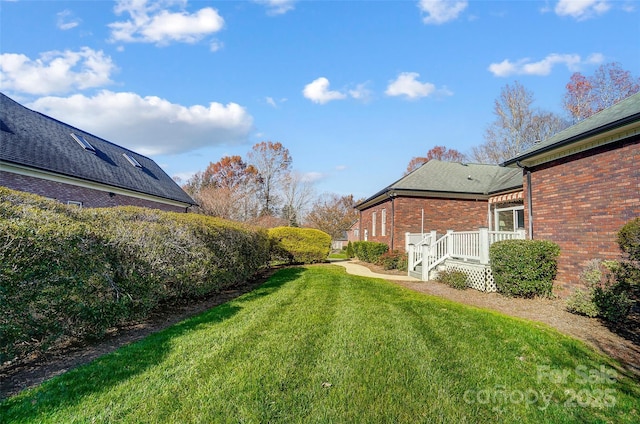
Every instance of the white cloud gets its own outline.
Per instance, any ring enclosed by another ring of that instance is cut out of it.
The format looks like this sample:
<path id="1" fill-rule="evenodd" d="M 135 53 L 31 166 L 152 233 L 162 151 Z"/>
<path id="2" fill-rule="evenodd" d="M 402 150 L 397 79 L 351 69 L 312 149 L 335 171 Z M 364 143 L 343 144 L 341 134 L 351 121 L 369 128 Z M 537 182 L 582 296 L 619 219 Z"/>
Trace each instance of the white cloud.
<path id="1" fill-rule="evenodd" d="M 5 53 L 0 55 L 0 78 L 4 90 L 40 95 L 57 94 L 65 93 L 75 89 L 83 89 L 99 87 L 111 83 L 110 75 L 117 69 L 110 57 L 105 55 L 102 51 L 96 51 L 84 46 L 80 51 L 53 51 L 42 53 L 38 59 L 33 60 L 22 54 Z"/>
<path id="2" fill-rule="evenodd" d="M 111 31 L 111 41 L 154 43 L 158 45 L 165 45 L 171 42 L 196 43 L 208 35 L 220 31 L 224 25 L 224 20 L 215 9 L 209 7 L 203 8 L 194 13 L 189 13 L 185 11 L 171 12 L 165 8 L 178 4 L 183 7 L 186 5 L 186 0 L 168 0 L 155 2 L 146 0 L 118 0 L 114 13 L 119 15 L 124 13 L 130 15 L 129 20 L 109 24 Z"/>
<path id="3" fill-rule="evenodd" d="M 578 20 L 583 20 L 606 13 L 611 7 L 608 0 L 559 0 L 555 8 L 556 14 L 560 16 L 570 16 Z"/>
<path id="4" fill-rule="evenodd" d="M 324 77 L 320 77 L 305 86 L 303 92 L 304 97 L 310 99 L 313 103 L 324 104 L 330 101 L 343 99 L 347 97 L 345 94 L 338 91 L 333 91 L 329 89 L 330 83 L 328 79 Z"/>
<path id="5" fill-rule="evenodd" d="M 320 172 L 315 171 L 311 171 L 302 174 L 301 179 L 302 182 L 311 183 L 313 183 L 321 180 L 327 177 L 326 176 L 326 175 Z"/>
<path id="6" fill-rule="evenodd" d="M 558 54 L 554 53 L 537 62 L 531 62 L 529 58 L 521 59 L 515 62 L 506 59 L 499 63 L 492 63 L 488 69 L 494 76 L 501 77 L 507 77 L 513 75 L 528 75 L 545 76 L 550 74 L 554 65 L 563 64 L 571 71 L 578 71 L 583 64 L 594 64 L 601 63 L 604 59 L 604 55 L 597 53 L 593 54 L 583 61 L 578 54 Z"/>
<path id="7" fill-rule="evenodd" d="M 146 155 L 182 153 L 209 146 L 238 144 L 246 142 L 253 127 L 253 119 L 242 106 L 231 102 L 226 105 L 213 102 L 206 106 L 199 105 L 183 106 L 155 96 L 142 97 L 134 93 L 122 92 L 117 93 L 105 90 L 94 96 L 74 95 L 66 98 L 58 97 L 43 97 L 32 103 L 29 107 L 115 143 Z"/>
<path id="8" fill-rule="evenodd" d="M 76 18 L 70 10 L 65 10 L 57 13 L 57 27 L 62 30 L 68 30 L 76 27 L 81 23 L 80 19 Z"/>
<path id="9" fill-rule="evenodd" d="M 422 12 L 428 14 L 423 19 L 424 24 L 442 24 L 457 19 L 460 14 L 468 7 L 468 1 L 464 0 L 420 0 L 418 6 Z"/>
<path id="10" fill-rule="evenodd" d="M 210 44 L 210 51 L 215 52 L 223 48 L 225 44 L 217 40 L 213 40 Z"/>
<path id="11" fill-rule="evenodd" d="M 428 96 L 436 92 L 436 88 L 434 84 L 427 82 L 423 83 L 417 80 L 420 75 L 414 72 L 403 72 L 394 80 L 390 82 L 385 92 L 389 96 L 404 96 L 410 99 L 415 99 Z"/>
<path id="12" fill-rule="evenodd" d="M 349 89 L 349 95 L 353 98 L 361 101 L 366 103 L 370 102 L 373 96 L 372 92 L 367 87 L 367 82 L 362 84 L 358 84 L 354 89 Z"/>
<path id="13" fill-rule="evenodd" d="M 296 0 L 254 0 L 254 2 L 263 5 L 267 6 L 267 11 L 269 15 L 277 15 L 284 14 L 293 9 L 296 2 Z"/>

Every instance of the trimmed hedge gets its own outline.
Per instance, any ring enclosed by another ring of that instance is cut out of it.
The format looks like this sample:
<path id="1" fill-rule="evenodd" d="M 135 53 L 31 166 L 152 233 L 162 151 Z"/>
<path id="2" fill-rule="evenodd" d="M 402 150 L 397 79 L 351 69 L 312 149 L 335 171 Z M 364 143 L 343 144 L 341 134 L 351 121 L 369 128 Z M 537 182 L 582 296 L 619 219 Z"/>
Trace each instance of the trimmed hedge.
<path id="1" fill-rule="evenodd" d="M 548 296 L 552 295 L 552 289 L 557 270 L 557 261 L 560 251 L 559 246 L 553 242 L 541 240 L 504 240 L 490 245 L 490 257 L 491 269 L 499 292 L 506 295 L 520 297 Z"/>
<path id="2" fill-rule="evenodd" d="M 245 280 L 267 265 L 269 256 L 269 241 L 265 230 L 200 215 L 171 213 L 135 207 L 122 207 L 103 209 L 80 209 L 36 196 L 0 188 L 0 363 L 49 346 L 70 337 L 81 339 L 100 337 L 108 328 L 144 318 L 156 307 L 207 294 Z"/>
<path id="3" fill-rule="evenodd" d="M 268 230 L 268 234 L 270 243 L 271 257 L 272 261 L 284 262 L 290 264 L 305 264 L 325 262 L 327 259 L 331 249 L 331 236 L 325 232 L 315 229 L 309 228 L 287 227 L 276 227 Z"/>
<path id="4" fill-rule="evenodd" d="M 356 258 L 364 262 L 373 263 L 377 263 L 381 256 L 389 250 L 388 244 L 383 243 L 367 241 L 357 241 L 352 243 L 353 252 Z"/>

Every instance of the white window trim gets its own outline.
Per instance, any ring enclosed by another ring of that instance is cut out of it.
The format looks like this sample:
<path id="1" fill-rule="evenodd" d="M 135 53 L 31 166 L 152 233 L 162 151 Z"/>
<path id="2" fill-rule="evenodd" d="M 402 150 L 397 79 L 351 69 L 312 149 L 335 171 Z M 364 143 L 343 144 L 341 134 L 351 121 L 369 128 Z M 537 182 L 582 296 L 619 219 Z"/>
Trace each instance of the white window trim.
<path id="1" fill-rule="evenodd" d="M 386 209 L 382 209 L 381 214 L 381 236 L 386 236 Z"/>
<path id="2" fill-rule="evenodd" d="M 372 215 L 372 237 L 375 237 L 376 235 L 376 224 L 377 212 L 373 212 Z"/>
<path id="3" fill-rule="evenodd" d="M 501 212 L 512 211 L 513 215 L 513 221 L 515 226 L 517 223 L 517 216 L 516 211 L 520 210 L 524 211 L 524 205 L 519 205 L 521 206 L 516 206 L 504 208 L 497 208 L 497 206 L 494 210 L 494 229 L 495 231 L 499 231 L 499 221 L 498 216 L 499 212 Z M 510 231 L 517 231 L 518 229 L 519 228 L 515 228 Z"/>

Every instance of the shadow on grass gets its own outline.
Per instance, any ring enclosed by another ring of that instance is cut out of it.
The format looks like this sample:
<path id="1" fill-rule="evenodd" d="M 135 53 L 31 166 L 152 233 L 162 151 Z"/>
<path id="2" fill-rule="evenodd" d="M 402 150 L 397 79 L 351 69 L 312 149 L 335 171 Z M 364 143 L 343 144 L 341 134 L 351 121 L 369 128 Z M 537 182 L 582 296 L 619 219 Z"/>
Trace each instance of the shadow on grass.
<path id="1" fill-rule="evenodd" d="M 163 330 L 135 343 L 123 347 L 90 363 L 47 381 L 37 387 L 0 402 L 0 417 L 8 420 L 17 419 L 24 421 L 36 421 L 41 414 L 73 406 L 81 402 L 83 398 L 103 392 L 162 362 L 170 351 L 173 340 L 202 326 L 216 324 L 231 318 L 251 302 L 274 293 L 287 283 L 296 280 L 304 272 L 304 268 L 287 268 L 278 271 L 263 284 L 251 292 Z"/>

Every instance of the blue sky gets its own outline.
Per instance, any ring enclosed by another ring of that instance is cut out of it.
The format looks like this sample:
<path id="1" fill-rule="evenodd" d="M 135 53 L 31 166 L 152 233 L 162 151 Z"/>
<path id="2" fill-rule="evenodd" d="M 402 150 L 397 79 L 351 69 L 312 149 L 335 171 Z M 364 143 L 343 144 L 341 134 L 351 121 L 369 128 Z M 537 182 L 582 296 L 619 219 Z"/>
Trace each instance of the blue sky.
<path id="1" fill-rule="evenodd" d="M 561 101 L 571 74 L 577 71 L 590 76 L 601 63 L 617 62 L 636 77 L 640 75 L 640 2 L 623 0 L 483 1 L 302 1 L 277 0 L 241 1 L 132 0 L 110 1 L 0 1 L 0 90 L 20 103 L 155 159 L 169 175 L 186 178 L 226 155 L 245 155 L 259 141 L 280 141 L 293 156 L 293 168 L 314 183 L 316 191 L 368 197 L 401 177 L 410 159 L 440 144 L 466 153 L 483 142 L 484 129 L 494 120 L 493 105 L 503 87 L 516 81 L 534 93 L 536 107 L 562 114 Z"/>

